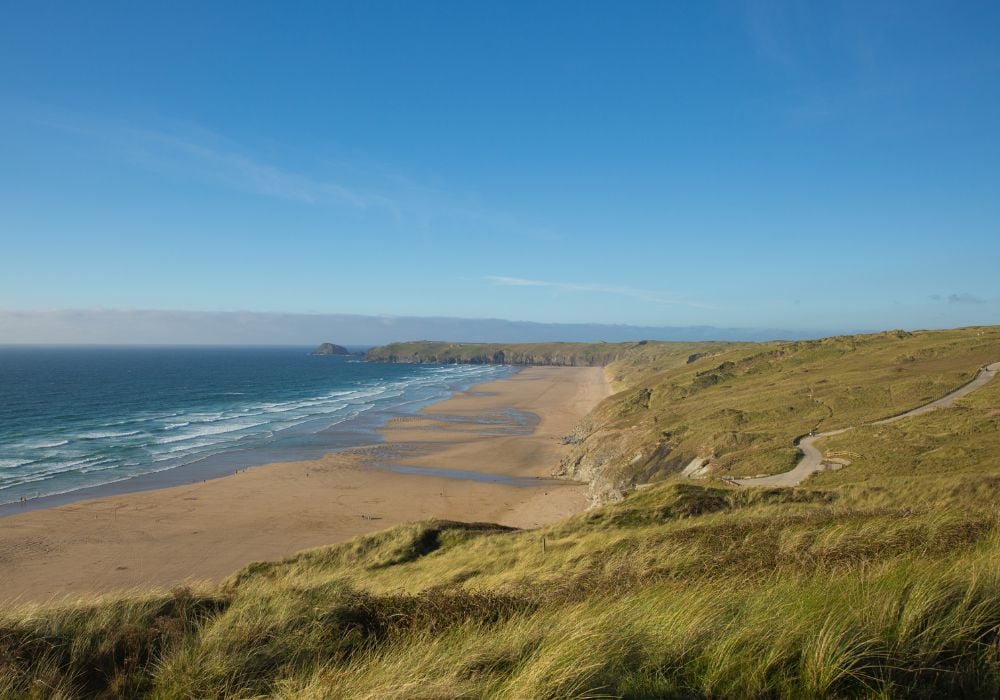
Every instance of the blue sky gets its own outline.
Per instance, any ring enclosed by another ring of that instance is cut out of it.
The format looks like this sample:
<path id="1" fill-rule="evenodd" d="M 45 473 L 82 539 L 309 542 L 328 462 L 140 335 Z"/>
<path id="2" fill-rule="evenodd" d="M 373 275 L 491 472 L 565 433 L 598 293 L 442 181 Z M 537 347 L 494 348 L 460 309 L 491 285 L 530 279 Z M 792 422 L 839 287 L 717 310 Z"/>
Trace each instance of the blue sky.
<path id="1" fill-rule="evenodd" d="M 145 309 L 482 317 L 548 322 L 854 329 L 935 327 L 1000 322 L 1000 5 L 991 2 L 809 3 L 364 2 L 352 3 L 38 3 L 6 5 L 0 39 L 0 310 Z"/>

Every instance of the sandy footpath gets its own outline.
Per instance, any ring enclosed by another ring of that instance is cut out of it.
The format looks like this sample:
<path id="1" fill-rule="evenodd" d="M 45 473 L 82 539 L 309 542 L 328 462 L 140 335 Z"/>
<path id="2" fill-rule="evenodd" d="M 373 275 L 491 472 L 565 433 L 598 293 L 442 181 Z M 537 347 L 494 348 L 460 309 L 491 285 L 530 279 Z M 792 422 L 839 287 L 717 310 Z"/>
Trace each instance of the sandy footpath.
<path id="1" fill-rule="evenodd" d="M 274 464 L 249 469 L 232 476 L 184 486 L 97 499 L 0 518 L 0 600 L 35 600 L 148 586 L 170 587 L 189 580 L 218 581 L 251 561 L 277 559 L 304 548 L 333 543 L 402 522 L 431 518 L 498 522 L 528 528 L 553 521 L 586 507 L 586 487 L 543 480 L 529 486 L 520 485 L 549 475 L 566 449 L 559 441 L 609 390 L 601 368 L 526 368 L 512 377 L 480 385 L 426 409 L 421 415 L 397 420 L 384 429 L 385 444 L 329 455 L 319 460 Z M 423 470 L 474 472 L 486 481 L 438 476 Z M 392 468 L 415 469 L 419 473 L 399 473 Z"/>
<path id="2" fill-rule="evenodd" d="M 729 480 L 733 483 L 745 486 L 770 486 L 793 487 L 798 485 L 814 473 L 830 468 L 840 468 L 850 461 L 836 460 L 824 460 L 823 452 L 815 445 L 817 441 L 852 430 L 855 426 L 814 434 L 805 437 L 797 444 L 802 457 L 795 467 L 790 471 L 773 475 Z M 897 415 L 869 422 L 868 425 L 883 425 L 893 423 L 928 412 L 953 406 L 956 401 L 990 382 L 1000 371 L 1000 362 L 995 362 L 980 369 L 973 380 L 940 398 Z"/>

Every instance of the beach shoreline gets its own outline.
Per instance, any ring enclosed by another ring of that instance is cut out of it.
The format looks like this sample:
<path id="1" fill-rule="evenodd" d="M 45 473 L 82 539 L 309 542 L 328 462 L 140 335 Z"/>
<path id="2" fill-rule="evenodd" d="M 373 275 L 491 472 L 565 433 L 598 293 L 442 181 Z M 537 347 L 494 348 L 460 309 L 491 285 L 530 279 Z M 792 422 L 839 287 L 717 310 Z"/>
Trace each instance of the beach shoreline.
<path id="1" fill-rule="evenodd" d="M 252 561 L 279 559 L 302 549 L 339 542 L 402 522 L 434 518 L 499 522 L 517 527 L 536 527 L 586 508 L 586 486 L 548 479 L 567 448 L 559 440 L 610 391 L 601 368 L 529 368 L 504 378 L 474 386 L 411 416 L 393 420 L 381 429 L 383 443 L 332 453 L 319 459 L 258 466 L 206 481 L 99 497 L 0 518 L 0 600 L 38 601 L 148 587 L 166 588 L 194 581 L 218 582 Z"/>
<path id="2" fill-rule="evenodd" d="M 481 376 L 464 378 L 447 375 L 425 396 L 388 393 L 398 399 L 362 407 L 354 412 L 336 412 L 328 418 L 325 414 L 306 414 L 305 421 L 313 426 L 305 431 L 279 430 L 280 439 L 248 445 L 244 441 L 248 436 L 237 430 L 216 430 L 214 415 L 208 418 L 209 434 L 234 434 L 240 437 L 221 450 L 209 450 L 203 455 L 194 454 L 194 460 L 154 467 L 158 459 L 148 462 L 155 454 L 141 456 L 153 470 L 122 476 L 116 468 L 96 470 L 102 476 L 109 476 L 112 480 L 89 484 L 78 484 L 61 491 L 59 483 L 51 493 L 23 493 L 24 499 L 0 502 L 0 519 L 6 516 L 88 500 L 185 485 L 232 475 L 248 468 L 286 462 L 315 460 L 334 452 L 342 452 L 382 442 L 384 437 L 378 430 L 394 417 L 410 415 L 476 385 L 498 378 L 518 369 L 506 367 L 501 375 L 495 377 Z M 185 445 L 191 438 L 182 434 L 161 434 L 154 426 L 136 429 L 149 432 L 142 437 L 154 445 L 165 443 Z M 286 415 L 281 403 L 270 404 L 262 401 L 248 403 L 249 411 L 255 416 L 257 411 L 267 412 L 269 406 L 283 408 L 269 417 L 281 421 Z M 65 437 L 56 429 L 52 438 L 58 446 L 81 441 L 70 429 Z M 169 424 L 167 429 L 191 425 L 185 413 L 174 411 L 179 423 Z M 334 393 L 321 399 L 328 399 L 352 391 L 348 383 L 334 388 Z M 28 463 L 44 463 L 53 456 L 43 454 L 41 459 L 29 458 Z M 391 374 L 375 380 L 390 384 L 395 381 Z M 352 405 L 349 397 L 337 409 L 348 409 Z M 83 434 L 86 441 L 104 425 Z M 118 425 L 122 420 L 117 415 L 110 425 Z M 229 420 L 240 415 L 230 409 Z M 91 459 L 106 457 L 104 451 Z M 222 406 L 218 415 L 223 415 L 227 408 Z M 6 489 L 0 496 L 11 497 Z M 366 388 L 363 384 L 355 393 L 359 393 Z M 37 431 L 41 425 L 27 427 Z M 81 459 L 81 455 L 74 455 L 71 460 Z M 322 425 L 328 419 L 332 425 Z M 189 455 L 184 448 L 180 454 Z"/>

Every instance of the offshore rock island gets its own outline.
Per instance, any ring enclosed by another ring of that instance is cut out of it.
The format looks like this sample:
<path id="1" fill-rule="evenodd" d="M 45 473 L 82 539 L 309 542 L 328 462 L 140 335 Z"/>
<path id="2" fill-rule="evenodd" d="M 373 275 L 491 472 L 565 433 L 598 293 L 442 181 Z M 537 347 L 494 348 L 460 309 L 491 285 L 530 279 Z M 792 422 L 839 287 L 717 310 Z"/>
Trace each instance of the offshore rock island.
<path id="1" fill-rule="evenodd" d="M 347 355 L 353 354 L 343 346 L 327 342 L 322 343 L 314 350 L 310 354 L 314 356 L 324 356 Z"/>

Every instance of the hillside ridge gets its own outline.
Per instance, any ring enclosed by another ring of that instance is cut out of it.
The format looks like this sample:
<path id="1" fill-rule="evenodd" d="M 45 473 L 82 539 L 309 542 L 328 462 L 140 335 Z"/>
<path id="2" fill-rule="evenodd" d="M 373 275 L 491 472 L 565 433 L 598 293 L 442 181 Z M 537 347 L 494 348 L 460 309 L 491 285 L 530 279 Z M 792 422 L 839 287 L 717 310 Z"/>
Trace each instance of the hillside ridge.
<path id="1" fill-rule="evenodd" d="M 516 344 L 494 343 L 459 343 L 432 341 L 416 341 L 389 344 L 371 349 L 365 355 L 365 359 L 370 362 L 411 363 L 468 364 L 528 365 L 547 366 L 604 366 L 624 356 L 629 349 L 646 345 L 646 341 L 631 343 L 532 343 Z"/>
<path id="2" fill-rule="evenodd" d="M 0 610 L 0 697 L 468 697 L 526 698 L 541 697 L 997 697 L 1000 689 L 1000 432 L 1000 381 L 984 382 L 946 407 L 880 422 L 947 395 L 967 383 L 1000 351 L 1000 326 L 910 333 L 898 331 L 796 343 L 721 345 L 700 350 L 648 344 L 631 350 L 605 368 L 616 388 L 567 439 L 574 449 L 563 468 L 594 477 L 595 508 L 533 531 L 428 519 L 246 567 L 218 586 L 199 586 Z M 782 470 L 795 460 L 794 436 L 852 426 L 856 428 L 827 438 L 826 453 L 852 454 L 849 467 L 818 472 L 794 488 L 737 487 L 722 479 L 733 473 Z M 698 481 L 680 473 L 696 457 L 707 467 Z"/>

